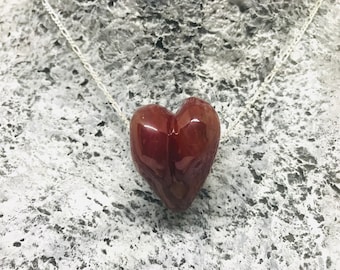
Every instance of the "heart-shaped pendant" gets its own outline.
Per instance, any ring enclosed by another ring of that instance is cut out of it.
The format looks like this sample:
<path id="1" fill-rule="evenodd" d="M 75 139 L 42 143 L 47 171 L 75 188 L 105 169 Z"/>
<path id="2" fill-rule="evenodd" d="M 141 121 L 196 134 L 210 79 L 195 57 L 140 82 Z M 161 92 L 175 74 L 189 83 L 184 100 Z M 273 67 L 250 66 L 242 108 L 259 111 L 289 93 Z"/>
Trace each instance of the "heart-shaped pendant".
<path id="1" fill-rule="evenodd" d="M 138 171 L 146 180 L 168 208 L 177 211 L 185 210 L 189 207 L 208 176 L 211 167 L 217 151 L 220 135 L 220 125 L 218 115 L 210 104 L 200 99 L 192 97 L 187 99 L 179 110 L 174 114 L 165 108 L 158 105 L 149 105 L 139 108 L 134 114 L 131 120 L 130 127 L 130 134 L 131 152 L 133 160 Z"/>

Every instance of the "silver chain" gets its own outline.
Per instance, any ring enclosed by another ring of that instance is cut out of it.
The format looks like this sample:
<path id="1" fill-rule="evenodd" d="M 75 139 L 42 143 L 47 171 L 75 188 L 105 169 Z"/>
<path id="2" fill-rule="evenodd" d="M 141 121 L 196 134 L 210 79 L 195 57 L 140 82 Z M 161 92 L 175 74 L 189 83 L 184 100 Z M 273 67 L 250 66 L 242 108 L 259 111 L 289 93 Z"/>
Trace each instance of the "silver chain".
<path id="1" fill-rule="evenodd" d="M 315 4 L 313 8 L 312 8 L 308 17 L 299 32 L 283 52 L 284 53 L 280 53 L 280 56 L 277 61 L 270 73 L 266 76 L 263 82 L 257 89 L 251 98 L 250 98 L 245 102 L 245 106 L 243 110 L 239 114 L 235 120 L 231 123 L 227 130 L 222 136 L 221 141 L 226 140 L 230 136 L 232 132 L 236 130 L 236 127 L 242 118 L 255 103 L 258 99 L 260 95 L 264 93 L 273 79 L 280 70 L 282 66 L 286 61 L 296 46 L 300 41 L 305 33 L 307 29 L 313 20 L 324 0 L 318 0 Z"/>
<path id="2" fill-rule="evenodd" d="M 95 82 L 97 86 L 103 93 L 106 97 L 115 111 L 122 120 L 127 127 L 129 127 L 129 123 L 128 119 L 125 114 L 120 108 L 117 102 L 113 98 L 108 91 L 106 87 L 103 83 L 98 73 L 94 69 L 87 59 L 85 57 L 78 46 L 76 44 L 74 40 L 71 36 L 69 32 L 63 24 L 57 14 L 51 6 L 48 0 L 42 0 L 42 3 L 62 34 L 68 42 L 74 52 L 78 57 L 83 65 Z"/>
<path id="3" fill-rule="evenodd" d="M 281 54 L 270 73 L 266 76 L 262 84 L 257 89 L 253 95 L 247 100 L 243 109 L 229 126 L 227 130 L 222 134 L 221 141 L 226 140 L 236 128 L 242 118 L 256 102 L 261 94 L 263 94 L 284 63 L 285 63 L 296 46 L 300 41 L 317 13 L 324 0 L 318 0 L 312 8 L 308 17 L 299 32 L 287 47 Z M 99 75 L 85 57 L 71 36 L 69 32 L 61 21 L 58 15 L 51 6 L 48 0 L 42 0 L 43 5 L 62 34 L 68 42 L 74 52 L 78 57 L 83 65 L 95 82 L 97 86 L 103 93 L 106 97 L 115 111 L 127 127 L 129 127 L 129 122 L 127 116 L 120 108 L 117 102 L 112 97 L 103 83 Z"/>

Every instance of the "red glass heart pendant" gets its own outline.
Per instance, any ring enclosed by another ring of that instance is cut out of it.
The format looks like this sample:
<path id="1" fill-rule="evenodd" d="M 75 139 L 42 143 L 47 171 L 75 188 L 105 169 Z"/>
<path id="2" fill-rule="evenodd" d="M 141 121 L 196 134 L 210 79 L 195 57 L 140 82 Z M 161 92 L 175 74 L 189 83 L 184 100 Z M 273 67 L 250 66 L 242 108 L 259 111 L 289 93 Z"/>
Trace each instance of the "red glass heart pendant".
<path id="1" fill-rule="evenodd" d="M 179 110 L 174 114 L 165 108 L 158 105 L 149 105 L 141 107 L 135 112 L 131 120 L 130 127 L 130 132 L 131 154 L 136 167 L 140 174 L 145 178 L 152 188 L 169 209 L 176 211 L 186 210 L 191 204 L 204 182 L 208 175 L 217 151 L 220 135 L 220 125 L 218 115 L 210 104 L 200 99 L 192 97 L 187 99 Z"/>

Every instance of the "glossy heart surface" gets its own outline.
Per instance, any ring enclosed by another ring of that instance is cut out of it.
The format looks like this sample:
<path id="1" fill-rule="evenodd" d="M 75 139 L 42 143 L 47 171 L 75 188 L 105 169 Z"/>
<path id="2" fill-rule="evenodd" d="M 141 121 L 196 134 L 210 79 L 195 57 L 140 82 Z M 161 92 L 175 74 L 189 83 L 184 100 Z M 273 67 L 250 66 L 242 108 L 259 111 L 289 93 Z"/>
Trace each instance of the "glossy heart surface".
<path id="1" fill-rule="evenodd" d="M 218 115 L 210 104 L 200 99 L 192 97 L 187 99 L 179 110 L 174 114 L 165 108 L 158 105 L 149 105 L 141 107 L 134 114 L 130 123 L 130 138 L 132 158 L 138 171 L 145 179 L 149 183 L 151 187 L 169 209 L 176 211 L 186 210 L 190 206 L 196 195 L 204 183 L 208 175 L 216 154 L 219 142 L 220 134 L 220 125 Z"/>

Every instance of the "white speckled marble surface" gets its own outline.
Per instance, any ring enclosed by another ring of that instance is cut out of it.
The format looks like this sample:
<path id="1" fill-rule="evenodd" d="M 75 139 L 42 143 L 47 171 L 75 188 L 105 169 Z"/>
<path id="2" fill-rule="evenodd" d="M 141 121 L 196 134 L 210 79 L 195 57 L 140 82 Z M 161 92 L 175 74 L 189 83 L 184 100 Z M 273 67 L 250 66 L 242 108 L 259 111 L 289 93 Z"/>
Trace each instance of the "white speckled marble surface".
<path id="1" fill-rule="evenodd" d="M 217 157 L 206 183 L 189 210 L 179 215 L 166 210 L 131 164 L 128 135 L 124 126 L 71 50 L 38 0 L 2 1 L 0 5 L 0 269 L 340 269 L 340 139 L 340 1 L 324 1 L 314 20 L 286 63 L 267 89 L 228 140 L 220 144 Z M 186 0 L 120 0 L 110 1 L 52 0 L 51 5 L 59 11 L 63 21 L 126 114 L 130 116 L 139 105 L 157 102 L 175 111 L 184 98 L 194 95 L 210 101 L 219 113 L 223 132 L 243 108 L 246 100 L 251 96 L 272 68 L 279 53 L 294 38 L 316 0 L 279 1 L 231 0 L 200 1 Z"/>

